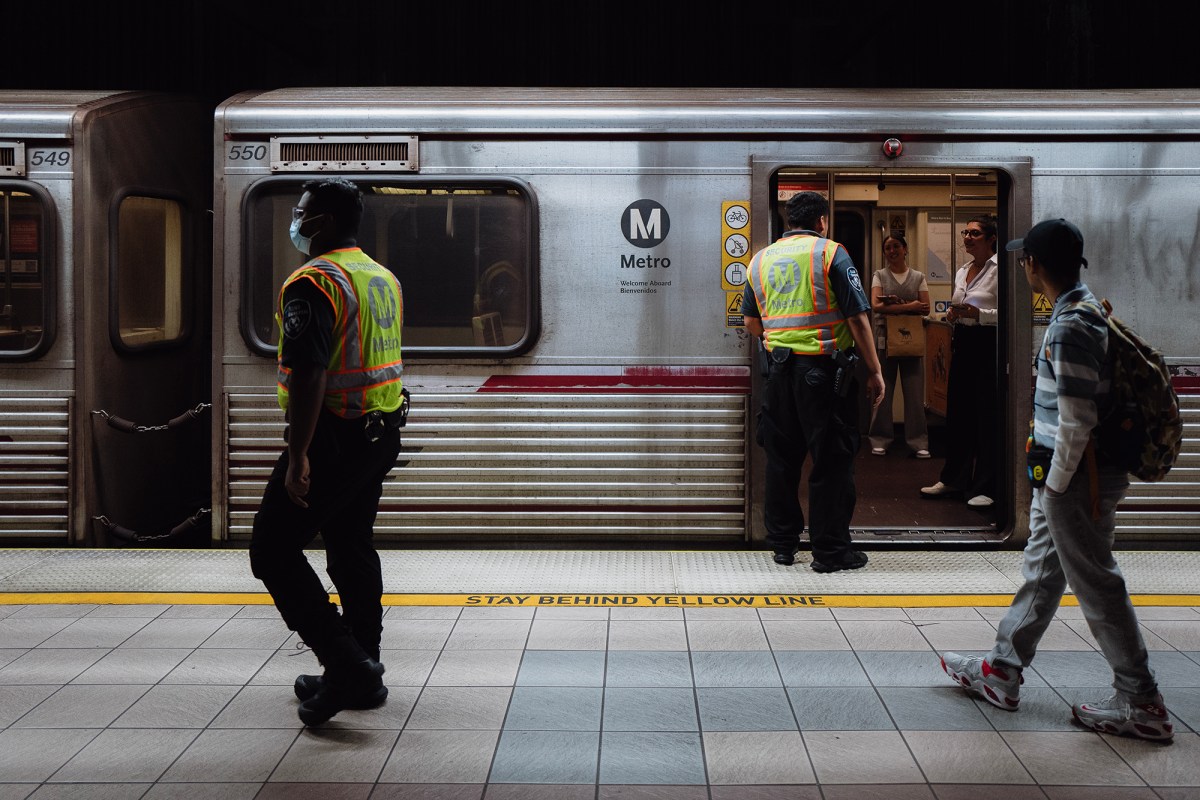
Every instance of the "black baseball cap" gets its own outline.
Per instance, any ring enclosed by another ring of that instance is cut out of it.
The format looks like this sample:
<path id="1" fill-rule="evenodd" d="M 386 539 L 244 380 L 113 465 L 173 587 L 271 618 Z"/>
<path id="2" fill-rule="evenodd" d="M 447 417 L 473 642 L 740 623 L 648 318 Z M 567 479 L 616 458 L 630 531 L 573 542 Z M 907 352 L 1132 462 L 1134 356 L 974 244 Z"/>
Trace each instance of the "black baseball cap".
<path id="1" fill-rule="evenodd" d="M 1007 251 L 1024 250 L 1034 256 L 1041 262 L 1053 268 L 1071 268 L 1081 264 L 1086 268 L 1088 264 L 1083 255 L 1083 236 L 1078 227 L 1064 218 L 1044 220 L 1033 226 L 1023 238 L 1011 240 L 1006 246 Z"/>

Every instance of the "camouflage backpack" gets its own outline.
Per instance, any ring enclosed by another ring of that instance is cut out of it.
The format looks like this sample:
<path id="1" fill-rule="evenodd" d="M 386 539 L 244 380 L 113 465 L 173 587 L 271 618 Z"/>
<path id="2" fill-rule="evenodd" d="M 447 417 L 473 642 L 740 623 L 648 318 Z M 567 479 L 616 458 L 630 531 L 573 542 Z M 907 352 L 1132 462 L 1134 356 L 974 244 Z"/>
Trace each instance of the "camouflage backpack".
<path id="1" fill-rule="evenodd" d="M 1095 429 L 1097 453 L 1103 461 L 1123 469 L 1142 481 L 1153 482 L 1165 478 L 1181 451 L 1183 430 L 1178 398 L 1172 386 L 1168 367 L 1161 352 L 1154 348 L 1129 327 L 1111 314 L 1111 304 L 1103 299 L 1103 312 L 1092 303 L 1080 302 L 1073 306 L 1097 314 L 1104 319 L 1109 331 L 1107 356 L 1111 367 L 1110 409 Z"/>

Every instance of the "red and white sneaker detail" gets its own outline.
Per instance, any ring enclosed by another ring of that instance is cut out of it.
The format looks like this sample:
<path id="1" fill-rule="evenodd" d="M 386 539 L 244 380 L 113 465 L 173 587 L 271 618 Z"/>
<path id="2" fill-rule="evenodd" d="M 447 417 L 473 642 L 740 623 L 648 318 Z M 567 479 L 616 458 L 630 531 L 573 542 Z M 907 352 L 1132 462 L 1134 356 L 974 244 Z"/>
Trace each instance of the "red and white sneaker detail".
<path id="1" fill-rule="evenodd" d="M 1019 706 L 1019 690 L 1024 678 L 1020 670 L 992 667 L 985 658 L 977 656 L 964 656 L 950 651 L 941 655 L 941 665 L 946 674 L 970 693 L 980 697 L 996 707 L 1009 711 L 1016 711 Z"/>
<path id="2" fill-rule="evenodd" d="M 1173 737 L 1173 726 L 1160 694 L 1150 703 L 1132 703 L 1120 694 L 1115 694 L 1104 701 L 1079 703 L 1072 706 L 1073 717 L 1082 725 L 1102 733 L 1130 736 L 1155 741 L 1170 741 Z"/>

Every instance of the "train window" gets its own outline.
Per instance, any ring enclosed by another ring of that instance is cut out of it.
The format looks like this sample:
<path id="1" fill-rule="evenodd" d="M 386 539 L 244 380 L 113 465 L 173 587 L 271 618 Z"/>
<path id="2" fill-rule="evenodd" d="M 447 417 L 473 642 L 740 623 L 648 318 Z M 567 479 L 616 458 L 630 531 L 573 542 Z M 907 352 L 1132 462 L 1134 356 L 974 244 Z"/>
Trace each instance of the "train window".
<path id="1" fill-rule="evenodd" d="M 52 342 L 54 331 L 54 299 L 53 286 L 55 263 L 53 247 L 55 227 L 49 197 L 39 188 L 26 184 L 12 184 L 0 181 L 0 360 L 22 360 L 34 358 L 47 350 Z"/>
<path id="2" fill-rule="evenodd" d="M 357 182 L 364 194 L 364 212 L 357 243 L 369 255 L 393 271 L 401 282 L 405 303 L 403 342 L 405 355 L 514 355 L 532 344 L 534 312 L 534 202 L 529 187 L 513 180 L 409 180 Z M 256 187 L 247 203 L 243 329 L 249 344 L 261 353 L 273 355 L 278 336 L 274 316 L 278 290 L 286 276 L 303 262 L 287 236 L 292 209 L 300 193 L 300 185 L 291 181 L 271 181 Z"/>
<path id="3" fill-rule="evenodd" d="M 186 336 L 185 301 L 184 216 L 181 203 L 176 200 L 150 196 L 128 195 L 120 201 L 117 210 L 113 280 L 114 285 L 113 344 L 122 349 L 137 349 L 178 341 Z"/>

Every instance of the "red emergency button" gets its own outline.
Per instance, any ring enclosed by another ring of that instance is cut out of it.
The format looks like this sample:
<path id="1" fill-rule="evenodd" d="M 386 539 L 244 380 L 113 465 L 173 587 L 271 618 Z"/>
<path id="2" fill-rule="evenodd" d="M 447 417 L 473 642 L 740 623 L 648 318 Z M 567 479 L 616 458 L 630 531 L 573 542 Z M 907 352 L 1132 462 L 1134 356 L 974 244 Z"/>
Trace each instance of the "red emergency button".
<path id="1" fill-rule="evenodd" d="M 894 137 L 886 139 L 882 145 L 882 151 L 887 158 L 894 159 L 900 156 L 903 151 L 903 144 L 899 139 Z"/>

